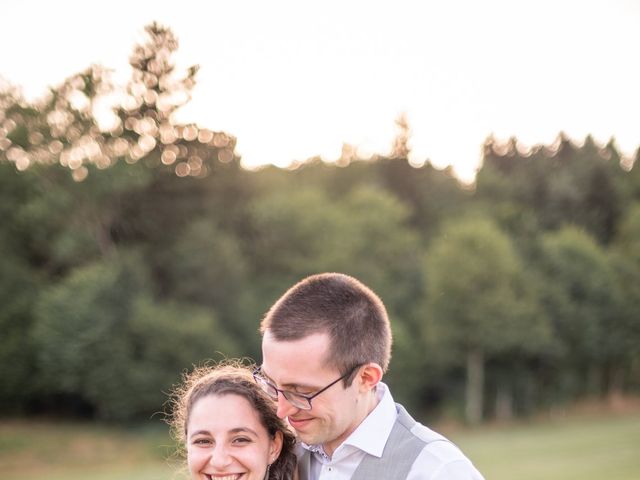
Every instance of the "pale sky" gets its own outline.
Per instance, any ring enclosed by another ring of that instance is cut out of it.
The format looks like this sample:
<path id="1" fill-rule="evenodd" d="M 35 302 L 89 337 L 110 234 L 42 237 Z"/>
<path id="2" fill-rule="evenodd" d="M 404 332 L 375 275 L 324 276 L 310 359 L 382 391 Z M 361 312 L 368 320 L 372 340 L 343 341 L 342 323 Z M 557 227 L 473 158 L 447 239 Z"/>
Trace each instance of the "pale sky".
<path id="1" fill-rule="evenodd" d="M 526 144 L 551 143 L 561 130 L 580 142 L 589 132 L 602 144 L 614 135 L 622 152 L 631 155 L 640 144 L 640 0 L 572 0 L 336 1 L 217 1 L 113 0 L 102 2 L 25 0 L 2 3 L 0 37 L 0 75 L 21 88 L 30 100 L 95 62 L 116 70 L 116 79 L 124 83 L 129 74 L 128 58 L 135 43 L 142 39 L 144 26 L 155 20 L 170 27 L 181 41 L 176 60 L 179 71 L 195 63 L 201 66 L 192 102 L 180 112 L 179 120 L 237 136 L 237 151 L 247 165 L 274 163 L 281 166 L 317 155 L 329 160 L 338 158 L 343 142 L 361 147 L 361 153 L 388 153 L 396 130 L 394 120 L 405 111 L 412 130 L 412 160 L 417 163 L 429 159 L 438 167 L 452 164 L 460 177 L 469 180 L 478 166 L 481 142 L 491 133 L 502 139 L 513 135 Z"/>

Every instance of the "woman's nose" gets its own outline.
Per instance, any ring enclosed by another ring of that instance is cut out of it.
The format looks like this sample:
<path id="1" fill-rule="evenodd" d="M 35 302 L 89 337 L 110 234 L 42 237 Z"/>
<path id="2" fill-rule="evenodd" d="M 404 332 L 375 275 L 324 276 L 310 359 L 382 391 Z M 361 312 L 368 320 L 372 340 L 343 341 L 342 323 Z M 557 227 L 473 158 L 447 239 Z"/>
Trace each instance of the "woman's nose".
<path id="1" fill-rule="evenodd" d="M 218 468 L 222 468 L 228 465 L 232 462 L 232 458 L 228 450 L 226 445 L 222 445 L 218 444 L 213 448 L 209 462 L 213 467 Z"/>

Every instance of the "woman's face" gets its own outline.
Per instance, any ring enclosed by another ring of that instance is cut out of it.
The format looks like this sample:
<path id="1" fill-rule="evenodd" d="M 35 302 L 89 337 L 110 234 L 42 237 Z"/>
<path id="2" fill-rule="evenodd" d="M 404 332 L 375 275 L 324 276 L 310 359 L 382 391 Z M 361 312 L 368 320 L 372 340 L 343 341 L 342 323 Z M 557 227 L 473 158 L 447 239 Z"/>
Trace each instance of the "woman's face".
<path id="1" fill-rule="evenodd" d="M 260 420 L 259 414 L 244 397 L 234 394 L 226 394 L 221 396 L 211 395 L 198 399 L 192 408 L 187 426 L 187 450 L 190 475 L 193 480 L 263 480 L 268 465 L 278 457 L 282 444 L 282 435 L 280 431 L 272 439 Z"/>

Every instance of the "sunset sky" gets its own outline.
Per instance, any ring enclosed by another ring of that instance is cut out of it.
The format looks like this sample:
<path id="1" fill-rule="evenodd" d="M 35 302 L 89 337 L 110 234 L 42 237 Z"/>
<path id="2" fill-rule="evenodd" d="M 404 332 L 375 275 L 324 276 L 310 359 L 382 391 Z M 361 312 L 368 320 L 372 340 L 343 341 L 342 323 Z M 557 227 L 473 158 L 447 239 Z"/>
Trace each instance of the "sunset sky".
<path id="1" fill-rule="evenodd" d="M 154 20 L 171 27 L 181 43 L 176 58 L 178 70 L 197 63 L 201 66 L 192 102 L 180 112 L 179 120 L 232 134 L 238 138 L 237 150 L 247 165 L 274 163 L 281 166 L 319 154 L 329 161 L 339 158 L 343 142 L 358 146 L 362 155 L 388 152 L 395 132 L 394 120 L 405 111 L 412 130 L 412 162 L 420 163 L 428 158 L 437 166 L 452 164 L 462 179 L 471 179 L 479 161 L 480 145 L 491 132 L 500 139 L 514 135 L 526 144 L 551 143 L 561 130 L 578 141 L 590 133 L 603 144 L 613 135 L 623 153 L 631 155 L 640 143 L 640 0 L 422 1 L 190 1 L 147 0 L 95 2 L 22 0 L 3 4 L 0 34 L 0 76 L 21 87 L 29 100 L 42 95 L 46 89 L 95 62 L 114 69 L 117 80 L 123 83 L 129 75 L 128 58 L 134 44 L 142 40 L 144 26 Z"/>

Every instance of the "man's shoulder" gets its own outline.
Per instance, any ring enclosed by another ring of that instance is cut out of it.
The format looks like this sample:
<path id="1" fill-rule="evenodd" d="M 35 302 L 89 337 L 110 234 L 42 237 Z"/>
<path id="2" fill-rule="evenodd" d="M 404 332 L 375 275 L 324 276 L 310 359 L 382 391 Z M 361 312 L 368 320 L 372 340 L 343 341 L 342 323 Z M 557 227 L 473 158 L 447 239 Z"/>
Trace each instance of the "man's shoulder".
<path id="1" fill-rule="evenodd" d="M 411 433 L 426 444 L 429 444 L 435 442 L 451 443 L 450 440 L 441 434 L 424 425 L 417 422 L 410 430 Z"/>
<path id="2" fill-rule="evenodd" d="M 415 437 L 424 442 L 429 443 L 439 441 L 448 442 L 447 438 L 435 431 L 415 420 L 401 404 L 395 403 L 397 415 L 396 418 L 396 422 L 403 426 L 407 430 Z"/>
<path id="3" fill-rule="evenodd" d="M 462 455 L 462 453 L 456 445 L 443 435 L 421 423 L 417 422 L 406 412 L 401 405 L 398 405 L 398 416 L 397 420 L 417 443 L 421 444 L 421 450 L 428 450 L 438 454 L 439 456 L 454 457 Z"/>
<path id="4" fill-rule="evenodd" d="M 419 471 L 430 472 L 438 471 L 457 472 L 466 472 L 471 476 L 462 478 L 482 479 L 482 477 L 477 471 L 471 462 L 456 444 L 443 435 L 428 427 L 412 419 L 401 405 L 397 405 L 398 409 L 398 420 L 406 425 L 410 433 L 423 444 L 419 454 L 415 457 L 414 467 L 418 467 Z M 451 478 L 459 478 L 457 473 Z"/>

